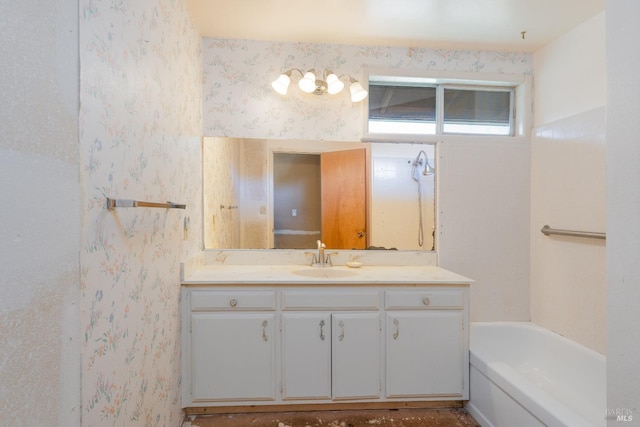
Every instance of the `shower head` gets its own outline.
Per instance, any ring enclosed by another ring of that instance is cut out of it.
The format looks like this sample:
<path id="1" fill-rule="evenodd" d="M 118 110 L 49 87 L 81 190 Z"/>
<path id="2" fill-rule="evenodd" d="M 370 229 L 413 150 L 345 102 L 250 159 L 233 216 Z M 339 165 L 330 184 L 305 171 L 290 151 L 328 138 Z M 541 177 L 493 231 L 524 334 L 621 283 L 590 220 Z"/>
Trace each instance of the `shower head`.
<path id="1" fill-rule="evenodd" d="M 421 175 L 426 176 L 433 175 L 435 171 L 434 167 L 429 164 L 428 157 L 425 151 L 421 150 L 412 164 L 412 175 L 413 179 L 417 181 L 418 179 L 416 172 L 418 167 L 422 167 L 424 163 L 424 168 Z M 423 156 L 425 161 L 421 158 Z"/>

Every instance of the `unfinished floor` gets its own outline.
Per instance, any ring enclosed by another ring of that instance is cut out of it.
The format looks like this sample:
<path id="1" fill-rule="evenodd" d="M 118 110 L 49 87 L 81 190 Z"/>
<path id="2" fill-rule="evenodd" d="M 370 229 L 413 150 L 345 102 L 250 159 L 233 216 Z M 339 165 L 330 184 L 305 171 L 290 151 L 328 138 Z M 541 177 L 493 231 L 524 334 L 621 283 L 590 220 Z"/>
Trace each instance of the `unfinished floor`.
<path id="1" fill-rule="evenodd" d="M 413 409 L 379 410 L 331 411 L 267 413 L 232 414 L 202 415 L 188 415 L 182 427 L 362 427 L 428 427 L 432 426 L 445 427 L 479 427 L 478 423 L 463 409 L 459 408 L 451 409 Z"/>

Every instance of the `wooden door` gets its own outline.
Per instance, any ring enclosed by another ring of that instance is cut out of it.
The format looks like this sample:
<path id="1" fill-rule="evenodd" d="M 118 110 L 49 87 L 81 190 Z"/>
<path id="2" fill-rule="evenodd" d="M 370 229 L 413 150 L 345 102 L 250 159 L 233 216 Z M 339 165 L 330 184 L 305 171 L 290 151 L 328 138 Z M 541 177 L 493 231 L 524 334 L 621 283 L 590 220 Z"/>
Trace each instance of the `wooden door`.
<path id="1" fill-rule="evenodd" d="M 361 149 L 321 153 L 321 239 L 329 249 L 365 249 L 367 245 L 366 224 L 366 149 Z"/>

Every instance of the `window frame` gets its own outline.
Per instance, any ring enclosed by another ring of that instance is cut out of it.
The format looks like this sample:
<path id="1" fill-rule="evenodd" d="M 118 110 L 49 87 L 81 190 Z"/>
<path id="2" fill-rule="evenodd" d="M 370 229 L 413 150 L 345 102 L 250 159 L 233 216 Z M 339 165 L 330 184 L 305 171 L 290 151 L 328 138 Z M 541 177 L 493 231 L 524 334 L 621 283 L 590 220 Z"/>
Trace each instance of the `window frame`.
<path id="1" fill-rule="evenodd" d="M 511 137 L 515 136 L 516 121 L 515 112 L 516 110 L 514 106 L 515 100 L 515 88 L 511 87 L 486 85 L 487 84 L 480 85 L 442 84 L 437 86 L 436 99 L 436 104 L 437 112 L 441 113 L 439 116 L 436 112 L 436 135 L 456 135 L 479 136 L 492 136 Z M 444 112 L 444 91 L 448 89 L 457 90 L 490 91 L 491 92 L 507 92 L 510 94 L 509 101 L 509 130 L 508 134 L 492 134 L 476 133 L 454 132 L 444 132 L 445 121 Z"/>
<path id="2" fill-rule="evenodd" d="M 528 109 L 524 107 L 530 104 L 530 85 L 531 77 L 527 75 L 470 73 L 441 72 L 431 71 L 427 74 L 419 72 L 408 72 L 396 70 L 382 70 L 371 69 L 365 70 L 363 81 L 368 87 L 370 82 L 374 81 L 412 86 L 436 86 L 436 134 L 386 133 L 375 133 L 369 132 L 369 102 L 363 102 L 363 142 L 416 142 L 435 143 L 450 139 L 467 139 L 471 138 L 482 139 L 490 138 L 495 139 L 513 140 L 528 136 L 529 118 Z M 509 135 L 443 132 L 444 88 L 449 89 L 463 89 L 501 91 L 510 91 L 510 130 Z"/>

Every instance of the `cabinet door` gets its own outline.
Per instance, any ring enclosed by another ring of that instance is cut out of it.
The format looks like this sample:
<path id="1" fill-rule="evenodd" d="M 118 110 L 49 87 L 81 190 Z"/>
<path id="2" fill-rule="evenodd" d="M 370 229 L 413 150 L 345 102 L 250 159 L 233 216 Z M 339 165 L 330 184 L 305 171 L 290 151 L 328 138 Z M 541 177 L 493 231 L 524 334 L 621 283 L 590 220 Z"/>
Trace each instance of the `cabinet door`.
<path id="1" fill-rule="evenodd" d="M 275 400 L 275 313 L 192 313 L 192 393 L 193 401 L 222 400 Z"/>
<path id="2" fill-rule="evenodd" d="M 386 322 L 386 396 L 391 397 L 459 396 L 463 391 L 463 312 L 458 310 L 435 310 L 427 311 L 388 312 Z"/>
<path id="3" fill-rule="evenodd" d="M 380 315 L 376 313 L 347 313 L 332 315 L 333 343 L 332 371 L 333 399 L 363 399 L 380 397 L 381 367 L 380 361 L 381 349 L 381 334 Z"/>
<path id="4" fill-rule="evenodd" d="M 283 375 L 283 399 L 331 399 L 331 317 L 329 313 L 285 313 L 282 315 L 283 333 L 282 371 Z"/>

